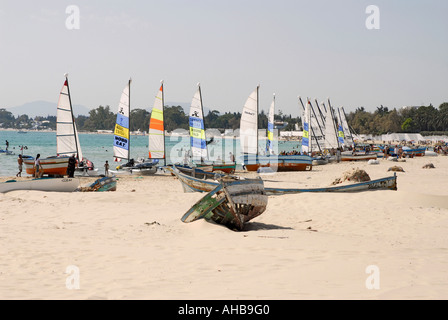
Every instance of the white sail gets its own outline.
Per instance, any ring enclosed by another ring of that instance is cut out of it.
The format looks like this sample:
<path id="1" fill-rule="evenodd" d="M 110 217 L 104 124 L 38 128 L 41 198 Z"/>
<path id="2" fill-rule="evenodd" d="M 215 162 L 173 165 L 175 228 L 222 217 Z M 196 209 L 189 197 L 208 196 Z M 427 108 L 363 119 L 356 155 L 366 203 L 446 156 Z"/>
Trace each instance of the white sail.
<path id="1" fill-rule="evenodd" d="M 118 108 L 117 117 L 114 134 L 114 157 L 117 159 L 129 159 L 129 141 L 130 137 L 129 126 L 130 104 L 130 89 L 131 79 L 128 83 L 122 93 L 119 104 Z"/>
<path id="2" fill-rule="evenodd" d="M 57 108 L 57 123 L 56 127 L 57 147 L 57 155 L 60 156 L 65 155 L 70 156 L 74 154 L 80 160 L 82 160 L 82 154 L 79 142 L 78 134 L 74 120 L 67 78 L 66 79 L 60 93 Z"/>
<path id="3" fill-rule="evenodd" d="M 243 154 L 258 154 L 258 94 L 259 85 L 252 93 L 251 93 L 246 102 L 244 106 L 240 122 L 240 139 L 241 149 Z"/>
<path id="4" fill-rule="evenodd" d="M 149 142 L 148 140 L 149 158 L 152 159 L 165 159 L 165 146 L 164 125 L 164 121 L 163 106 L 164 102 L 163 87 L 163 81 L 158 92 L 155 98 L 154 104 L 152 109 L 150 122 L 149 127 Z"/>
<path id="5" fill-rule="evenodd" d="M 275 93 L 270 107 L 268 115 L 268 129 L 267 146 L 266 148 L 267 154 L 273 154 L 274 150 L 273 146 L 274 134 L 274 122 L 275 104 Z"/>
<path id="6" fill-rule="evenodd" d="M 205 129 L 203 111 L 201 91 L 200 84 L 198 84 L 198 87 L 192 99 L 189 114 L 190 141 L 190 145 L 192 154 L 194 160 L 205 160 L 208 158 L 206 142 Z"/>
<path id="7" fill-rule="evenodd" d="M 327 109 L 327 113 L 325 119 L 326 123 L 325 124 L 325 141 L 324 148 L 329 149 L 334 148 L 338 148 L 338 143 L 335 124 L 332 112 L 332 108 L 329 106 Z"/>

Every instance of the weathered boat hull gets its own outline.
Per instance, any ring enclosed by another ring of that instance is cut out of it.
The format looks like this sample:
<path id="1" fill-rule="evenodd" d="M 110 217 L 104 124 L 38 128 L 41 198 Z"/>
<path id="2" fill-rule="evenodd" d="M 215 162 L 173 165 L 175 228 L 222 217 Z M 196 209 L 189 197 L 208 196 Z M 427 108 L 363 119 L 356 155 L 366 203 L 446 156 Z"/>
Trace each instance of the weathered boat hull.
<path id="1" fill-rule="evenodd" d="M 270 167 L 274 171 L 278 172 L 293 171 L 308 171 L 312 170 L 312 157 L 305 155 L 273 155 L 269 156 L 251 155 L 245 154 L 243 159 L 244 161 L 244 165 L 247 171 L 258 171 L 259 168 L 264 167 Z"/>
<path id="2" fill-rule="evenodd" d="M 341 157 L 341 161 L 362 161 L 375 160 L 379 157 L 378 156 L 376 153 L 372 153 L 370 154 L 354 154 L 356 155 L 342 154 Z"/>
<path id="3" fill-rule="evenodd" d="M 33 190 L 38 191 L 61 192 L 72 192 L 76 190 L 79 186 L 79 179 L 75 178 L 42 178 L 38 179 L 34 179 L 25 181 L 17 181 L 13 180 L 8 182 L 0 183 L 0 192 L 3 193 L 18 190 Z"/>
<path id="4" fill-rule="evenodd" d="M 266 209 L 268 198 L 264 191 L 263 181 L 260 179 L 247 179 L 249 180 L 227 181 L 221 180 L 217 186 L 201 199 L 189 210 L 184 214 L 181 220 L 186 223 L 195 221 L 202 218 L 224 225 L 231 229 L 243 230 L 246 223 L 263 213 Z"/>
<path id="5" fill-rule="evenodd" d="M 69 157 L 64 156 L 60 157 L 55 156 L 53 157 L 42 158 L 40 162 L 42 166 L 43 174 L 50 176 L 62 176 L 67 175 L 67 170 Z M 34 163 L 35 159 L 32 157 L 28 156 L 23 158 L 26 171 L 27 174 L 34 175 L 35 173 Z"/>
<path id="6" fill-rule="evenodd" d="M 85 192 L 90 191 L 96 191 L 100 192 L 109 191 L 116 191 L 117 181 L 118 180 L 114 177 L 105 177 L 98 179 L 94 182 L 91 184 L 84 187 L 79 188 L 79 191 Z"/>
<path id="7" fill-rule="evenodd" d="M 276 195 L 293 194 L 309 192 L 357 192 L 373 190 L 397 190 L 397 178 L 394 173 L 394 176 L 359 183 L 319 188 L 308 188 L 304 189 L 286 188 L 279 188 L 265 187 L 265 191 L 267 195 Z M 171 169 L 172 171 L 180 181 L 185 192 L 211 192 L 219 183 L 210 176 L 194 177 L 181 172 L 175 167 Z"/>

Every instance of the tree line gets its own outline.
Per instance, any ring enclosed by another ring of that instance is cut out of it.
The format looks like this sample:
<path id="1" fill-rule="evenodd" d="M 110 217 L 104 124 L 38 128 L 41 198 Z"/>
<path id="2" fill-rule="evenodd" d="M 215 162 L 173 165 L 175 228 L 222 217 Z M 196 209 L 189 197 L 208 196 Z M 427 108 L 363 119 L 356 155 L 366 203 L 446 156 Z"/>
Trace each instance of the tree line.
<path id="1" fill-rule="evenodd" d="M 347 120 L 354 133 L 361 134 L 372 134 L 377 135 L 389 133 L 424 133 L 448 134 L 448 101 L 436 108 L 431 105 L 427 106 L 412 107 L 390 110 L 386 107 L 380 106 L 373 112 L 366 111 L 364 107 L 359 107 L 353 112 L 347 113 Z M 100 106 L 90 111 L 88 116 L 80 115 L 75 120 L 79 131 L 114 130 L 116 115 L 108 106 Z M 4 109 L 0 109 L 0 127 L 4 128 L 27 129 L 35 129 L 37 124 L 39 129 L 56 129 L 56 116 L 30 118 L 26 115 L 21 115 L 16 118 L 12 113 Z M 226 112 L 222 114 L 217 110 L 211 110 L 205 115 L 204 120 L 206 128 L 231 129 L 239 129 L 241 116 L 241 112 Z M 189 123 L 188 116 L 181 106 L 164 106 L 165 129 L 169 132 L 178 129 L 189 130 Z M 130 131 L 148 131 L 150 119 L 150 113 L 144 109 L 132 109 L 130 117 Z M 285 114 L 280 110 L 275 116 L 275 121 L 287 122 L 287 126 L 283 130 L 295 130 L 297 126 L 301 129 L 301 117 L 295 117 Z M 258 125 L 260 129 L 267 129 L 268 116 L 262 110 L 258 116 Z"/>

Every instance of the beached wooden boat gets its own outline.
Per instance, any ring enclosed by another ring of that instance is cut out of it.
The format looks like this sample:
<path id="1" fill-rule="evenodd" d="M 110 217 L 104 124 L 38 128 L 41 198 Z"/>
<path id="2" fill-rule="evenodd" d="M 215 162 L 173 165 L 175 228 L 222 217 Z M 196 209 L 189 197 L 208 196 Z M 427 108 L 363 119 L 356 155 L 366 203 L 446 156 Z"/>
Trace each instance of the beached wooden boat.
<path id="1" fill-rule="evenodd" d="M 83 187 L 78 187 L 77 191 L 85 192 L 90 191 L 96 191 L 100 192 L 107 191 L 116 191 L 117 181 L 118 180 L 114 177 L 105 177 L 98 179 L 94 182 L 93 183 Z"/>
<path id="2" fill-rule="evenodd" d="M 357 183 L 318 188 L 283 188 L 265 187 L 265 191 L 267 195 L 275 195 L 294 194 L 308 192 L 356 192 L 374 190 L 397 190 L 397 178 L 395 174 L 392 176 L 369 181 Z M 219 183 L 219 176 L 196 171 L 194 177 L 191 172 L 190 174 L 179 171 L 175 165 L 169 169 L 179 180 L 181 183 L 185 192 L 209 192 L 215 188 Z M 231 179 L 238 180 L 239 178 L 233 175 Z"/>
<path id="3" fill-rule="evenodd" d="M 264 191 L 264 185 L 262 179 L 232 180 L 227 181 L 222 178 L 218 185 L 211 191 L 201 199 L 184 214 L 181 220 L 186 223 L 195 221 L 202 218 L 224 225 L 231 229 L 238 230 L 243 230 L 246 223 L 263 213 L 266 209 L 268 201 L 268 197 Z"/>
<path id="4" fill-rule="evenodd" d="M 357 153 L 353 154 L 350 153 L 350 154 L 343 152 L 341 155 L 341 161 L 362 161 L 375 160 L 379 157 L 378 156 L 376 153 L 360 154 Z"/>
<path id="5" fill-rule="evenodd" d="M 417 148 L 404 147 L 402 148 L 403 152 L 403 156 L 408 157 L 420 156 L 424 156 L 426 152 L 426 148 L 425 147 Z"/>
<path id="6" fill-rule="evenodd" d="M 34 179 L 30 180 L 22 181 L 11 180 L 0 184 L 0 193 L 4 193 L 10 191 L 21 190 L 50 191 L 51 192 L 72 192 L 76 190 L 79 186 L 79 179 L 75 178 L 41 178 L 39 179 Z"/>
<path id="7" fill-rule="evenodd" d="M 248 171 L 258 171 L 259 168 L 270 167 L 273 171 L 277 172 L 296 171 L 308 171 L 312 170 L 313 162 L 313 157 L 306 155 L 272 155 L 268 156 L 254 155 L 244 154 L 243 157 L 245 169 Z"/>
<path id="8" fill-rule="evenodd" d="M 40 161 L 44 175 L 53 176 L 62 176 L 67 175 L 67 170 L 69 158 L 68 156 L 53 156 L 51 157 L 43 158 L 42 157 Z M 23 156 L 25 168 L 27 174 L 34 175 L 35 173 L 34 163 L 35 161 L 34 157 L 30 156 Z"/>

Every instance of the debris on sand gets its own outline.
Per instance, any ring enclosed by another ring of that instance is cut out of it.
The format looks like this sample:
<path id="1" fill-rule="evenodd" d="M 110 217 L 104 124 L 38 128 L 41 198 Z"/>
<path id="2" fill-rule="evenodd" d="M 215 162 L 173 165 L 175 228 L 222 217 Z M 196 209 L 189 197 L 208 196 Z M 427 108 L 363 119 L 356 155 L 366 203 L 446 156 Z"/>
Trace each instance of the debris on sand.
<path id="1" fill-rule="evenodd" d="M 341 178 L 337 178 L 332 184 L 332 185 L 336 185 L 340 183 L 342 183 L 346 181 L 355 182 L 360 182 L 371 181 L 370 177 L 365 170 L 363 170 L 358 168 L 354 169 L 354 168 L 350 171 L 348 171 L 344 172 L 342 177 Z"/>
<path id="2" fill-rule="evenodd" d="M 392 166 L 394 167 L 390 167 L 388 170 L 388 171 L 401 172 L 405 172 L 403 168 L 399 166 Z"/>

